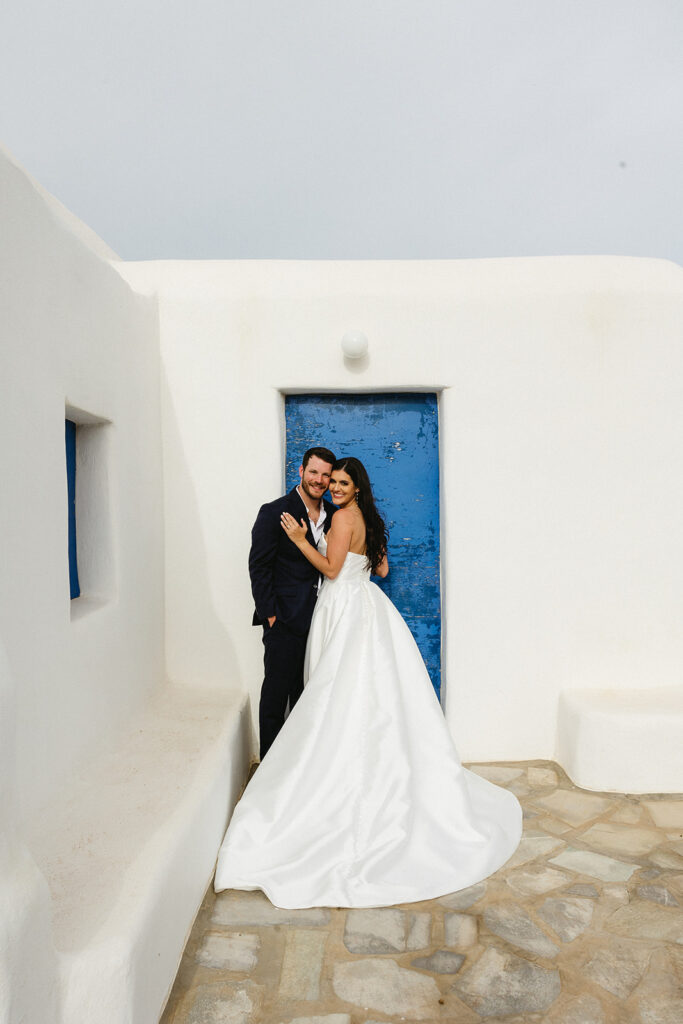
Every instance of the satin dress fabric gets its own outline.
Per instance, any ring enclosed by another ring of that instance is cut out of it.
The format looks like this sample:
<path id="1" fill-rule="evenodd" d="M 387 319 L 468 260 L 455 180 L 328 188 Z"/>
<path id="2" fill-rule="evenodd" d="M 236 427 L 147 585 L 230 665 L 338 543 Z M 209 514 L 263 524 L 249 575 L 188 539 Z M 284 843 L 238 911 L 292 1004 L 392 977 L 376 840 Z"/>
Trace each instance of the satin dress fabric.
<path id="1" fill-rule="evenodd" d="M 468 887 L 493 873 L 509 859 L 521 838 L 522 812 L 516 796 L 463 768 L 416 643 L 397 609 L 370 577 L 366 556 L 349 552 L 337 578 L 323 581 L 307 643 L 304 691 L 235 808 L 219 853 L 214 885 L 216 889 L 262 890 L 274 905 L 287 909 L 317 907 L 379 907 L 429 899 Z"/>

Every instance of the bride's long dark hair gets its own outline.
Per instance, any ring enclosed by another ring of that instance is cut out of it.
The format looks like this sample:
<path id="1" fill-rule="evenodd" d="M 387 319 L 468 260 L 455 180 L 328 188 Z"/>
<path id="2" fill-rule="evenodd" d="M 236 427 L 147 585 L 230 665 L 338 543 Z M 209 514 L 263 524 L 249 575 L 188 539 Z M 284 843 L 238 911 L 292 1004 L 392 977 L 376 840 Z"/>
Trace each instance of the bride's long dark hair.
<path id="1" fill-rule="evenodd" d="M 366 528 L 366 554 L 371 571 L 376 571 L 386 554 L 389 535 L 384 520 L 376 507 L 368 474 L 360 460 L 354 457 L 339 458 L 333 465 L 332 472 L 339 470 L 346 472 L 358 489 L 357 500 L 358 506 L 363 516 Z"/>

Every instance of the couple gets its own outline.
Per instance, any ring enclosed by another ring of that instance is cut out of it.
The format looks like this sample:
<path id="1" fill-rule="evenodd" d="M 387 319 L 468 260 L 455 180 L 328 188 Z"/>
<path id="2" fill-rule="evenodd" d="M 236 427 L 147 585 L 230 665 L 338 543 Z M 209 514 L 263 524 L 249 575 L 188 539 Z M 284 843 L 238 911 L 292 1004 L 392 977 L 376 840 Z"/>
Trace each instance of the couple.
<path id="1" fill-rule="evenodd" d="M 394 605 L 370 579 L 371 572 L 387 576 L 386 528 L 375 506 L 367 472 L 356 458 L 337 459 L 325 448 L 313 448 L 303 456 L 299 486 L 283 498 L 262 507 L 254 527 L 250 565 L 257 620 L 264 624 L 265 676 L 260 709 L 262 761 L 235 810 L 218 857 L 214 889 L 261 889 L 278 908 L 377 907 L 426 900 L 468 887 L 497 870 L 515 851 L 521 834 L 521 809 L 515 796 L 463 768 L 415 641 Z M 328 484 L 336 509 L 322 500 Z M 288 698 L 292 711 L 282 727 Z"/>

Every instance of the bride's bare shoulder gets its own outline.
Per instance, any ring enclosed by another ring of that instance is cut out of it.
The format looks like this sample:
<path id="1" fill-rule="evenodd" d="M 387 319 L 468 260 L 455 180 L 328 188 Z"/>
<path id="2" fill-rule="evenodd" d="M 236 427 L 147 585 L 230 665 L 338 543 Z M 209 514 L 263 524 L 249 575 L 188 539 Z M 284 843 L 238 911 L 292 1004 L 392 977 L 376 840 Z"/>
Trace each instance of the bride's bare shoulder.
<path id="1" fill-rule="evenodd" d="M 351 506 L 347 506 L 336 510 L 333 517 L 333 522 L 353 522 L 360 513 L 358 509 Z"/>
<path id="2" fill-rule="evenodd" d="M 338 528 L 351 529 L 355 521 L 354 510 L 351 508 L 340 508 L 342 509 L 337 509 L 332 518 L 331 529 L 336 526 Z"/>

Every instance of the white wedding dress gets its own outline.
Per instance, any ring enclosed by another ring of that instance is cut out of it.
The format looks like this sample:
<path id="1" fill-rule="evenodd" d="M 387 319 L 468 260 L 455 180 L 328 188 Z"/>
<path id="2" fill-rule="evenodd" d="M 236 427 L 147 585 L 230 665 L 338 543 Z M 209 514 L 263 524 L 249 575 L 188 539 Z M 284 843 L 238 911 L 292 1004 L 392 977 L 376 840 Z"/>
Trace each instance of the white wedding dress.
<path id="1" fill-rule="evenodd" d="M 470 886 L 501 867 L 517 848 L 521 833 L 521 808 L 515 796 L 462 767 L 416 643 L 397 609 L 372 581 L 365 556 L 349 552 L 337 579 L 324 581 L 315 609 L 307 646 L 304 691 L 237 805 L 219 853 L 214 889 L 260 889 L 280 908 L 387 906 L 432 898 Z"/>

